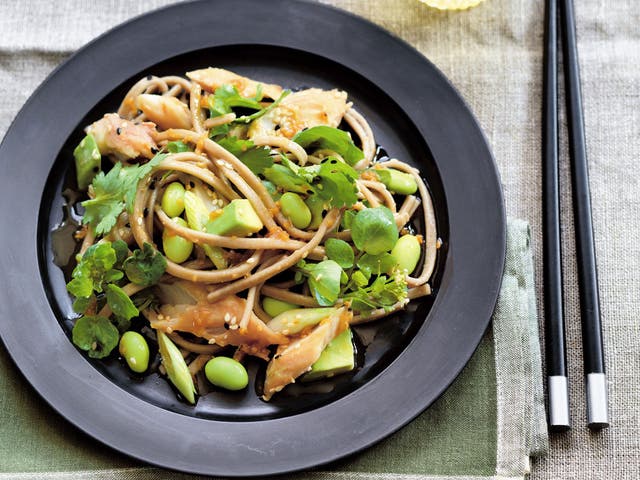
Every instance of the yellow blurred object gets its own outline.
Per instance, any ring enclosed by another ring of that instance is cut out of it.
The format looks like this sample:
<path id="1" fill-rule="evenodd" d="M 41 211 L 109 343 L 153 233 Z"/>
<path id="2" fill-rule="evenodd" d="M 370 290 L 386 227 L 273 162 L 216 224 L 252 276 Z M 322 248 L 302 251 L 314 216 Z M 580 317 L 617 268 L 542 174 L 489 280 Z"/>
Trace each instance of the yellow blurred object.
<path id="1" fill-rule="evenodd" d="M 483 0 L 420 0 L 421 2 L 426 4 L 432 7 L 442 10 L 462 10 L 470 8 L 479 5 Z"/>

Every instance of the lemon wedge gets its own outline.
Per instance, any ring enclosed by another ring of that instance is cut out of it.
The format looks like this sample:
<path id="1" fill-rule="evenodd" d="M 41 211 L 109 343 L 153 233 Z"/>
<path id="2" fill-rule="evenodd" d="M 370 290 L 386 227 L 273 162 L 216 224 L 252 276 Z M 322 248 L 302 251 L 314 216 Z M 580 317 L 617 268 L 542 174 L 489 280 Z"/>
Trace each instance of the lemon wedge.
<path id="1" fill-rule="evenodd" d="M 483 0 L 419 0 L 422 2 L 432 7 L 442 10 L 462 10 L 470 8 L 479 5 Z"/>

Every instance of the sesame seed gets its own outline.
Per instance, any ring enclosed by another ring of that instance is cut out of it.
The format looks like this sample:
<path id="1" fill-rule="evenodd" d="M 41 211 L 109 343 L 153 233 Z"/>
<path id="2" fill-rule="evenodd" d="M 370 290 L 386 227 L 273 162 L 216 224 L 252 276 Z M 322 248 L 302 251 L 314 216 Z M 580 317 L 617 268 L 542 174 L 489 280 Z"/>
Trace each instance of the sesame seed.
<path id="1" fill-rule="evenodd" d="M 227 311 L 224 316 L 224 320 L 225 322 L 229 322 L 231 318 L 230 314 Z"/>

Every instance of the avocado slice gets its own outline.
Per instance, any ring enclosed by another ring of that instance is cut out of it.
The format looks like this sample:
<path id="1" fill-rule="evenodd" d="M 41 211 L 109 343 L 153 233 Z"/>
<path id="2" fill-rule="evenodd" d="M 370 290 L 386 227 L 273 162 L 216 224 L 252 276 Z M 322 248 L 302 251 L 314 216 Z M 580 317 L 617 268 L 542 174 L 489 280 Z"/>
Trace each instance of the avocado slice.
<path id="1" fill-rule="evenodd" d="M 208 222 L 206 226 L 207 233 L 230 236 L 246 237 L 261 230 L 263 226 L 262 222 L 253 208 L 249 200 L 245 199 L 235 199 L 223 208 L 221 215 L 215 219 Z"/>
<path id="2" fill-rule="evenodd" d="M 73 153 L 75 160 L 77 182 L 79 190 L 86 190 L 91 183 L 96 174 L 100 171 L 101 163 L 101 155 L 96 142 L 93 136 L 89 134 L 85 136 L 75 149 Z"/>
<path id="3" fill-rule="evenodd" d="M 353 341 L 351 329 L 347 329 L 331 341 L 325 348 L 316 362 L 312 365 L 311 370 L 301 377 L 301 382 L 306 382 L 316 380 L 322 378 L 329 378 L 341 373 L 347 372 L 353 370 L 355 366 Z"/>

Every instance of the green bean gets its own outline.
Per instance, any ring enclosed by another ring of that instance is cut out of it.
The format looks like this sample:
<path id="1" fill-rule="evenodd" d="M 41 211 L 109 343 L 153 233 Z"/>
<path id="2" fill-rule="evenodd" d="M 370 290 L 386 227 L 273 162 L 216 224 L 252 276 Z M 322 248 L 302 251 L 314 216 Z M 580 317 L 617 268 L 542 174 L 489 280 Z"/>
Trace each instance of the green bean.
<path id="1" fill-rule="evenodd" d="M 280 199 L 281 210 L 284 215 L 289 218 L 296 228 L 303 229 L 308 227 L 312 218 L 311 212 L 300 196 L 292 192 L 285 192 Z"/>
<path id="2" fill-rule="evenodd" d="M 183 185 L 179 182 L 173 182 L 165 189 L 161 203 L 162 210 L 170 217 L 178 217 L 183 211 L 185 206 L 184 199 L 185 190 Z"/>
<path id="3" fill-rule="evenodd" d="M 282 313 L 286 311 L 294 309 L 299 308 L 299 306 L 270 297 L 266 296 L 263 299 L 262 305 L 265 312 L 273 318 Z"/>
<path id="4" fill-rule="evenodd" d="M 188 259 L 192 252 L 193 248 L 193 243 L 190 241 L 166 229 L 165 229 L 162 236 L 164 253 L 168 259 L 176 263 L 181 263 Z M 171 220 L 180 225 L 180 226 L 187 227 L 186 221 L 180 217 L 176 217 Z"/>
<path id="5" fill-rule="evenodd" d="M 391 254 L 400 268 L 410 274 L 414 271 L 421 256 L 421 246 L 416 236 L 408 234 L 399 238 L 392 250 Z"/>
<path id="6" fill-rule="evenodd" d="M 410 174 L 390 168 L 388 169 L 383 169 L 375 170 L 382 183 L 393 192 L 405 195 L 409 195 L 415 193 L 418 187 L 415 178 Z"/>
<path id="7" fill-rule="evenodd" d="M 148 367 L 150 354 L 148 345 L 144 337 L 139 333 L 132 331 L 127 331 L 122 336 L 119 343 L 119 352 L 126 362 L 131 370 L 137 373 L 143 373 Z"/>
<path id="8" fill-rule="evenodd" d="M 248 375 L 246 369 L 242 364 L 231 358 L 221 356 L 210 359 L 205 366 L 205 375 L 209 382 L 216 386 L 232 391 L 243 390 L 248 384 Z"/>

